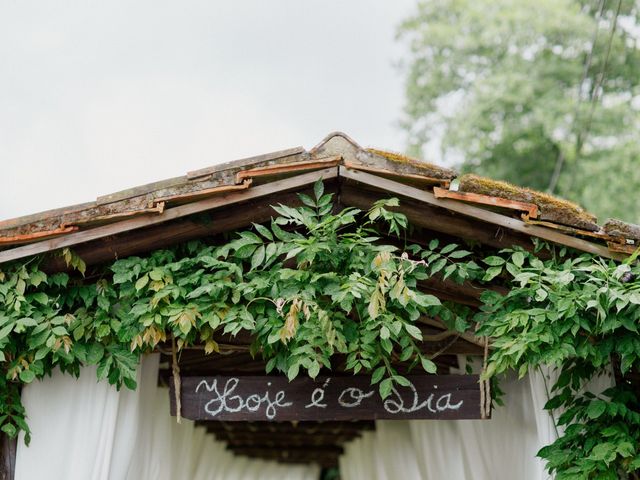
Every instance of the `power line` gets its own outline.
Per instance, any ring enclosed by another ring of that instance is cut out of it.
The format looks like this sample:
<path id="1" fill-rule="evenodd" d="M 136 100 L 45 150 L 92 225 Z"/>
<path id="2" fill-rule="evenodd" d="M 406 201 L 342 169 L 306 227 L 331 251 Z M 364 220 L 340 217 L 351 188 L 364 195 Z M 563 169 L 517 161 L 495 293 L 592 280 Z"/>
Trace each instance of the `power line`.
<path id="1" fill-rule="evenodd" d="M 596 24 L 592 38 L 590 50 L 586 59 L 581 79 L 578 86 L 578 98 L 575 106 L 571 130 L 575 130 L 579 115 L 579 108 L 582 101 L 582 91 L 591 67 L 593 56 L 598 38 L 600 22 L 603 13 L 606 0 L 600 0 L 598 9 L 598 13 L 595 19 Z M 561 147 L 559 151 L 555 166 L 547 189 L 549 193 L 553 193 L 555 189 L 565 162 L 565 157 Z"/>
<path id="2" fill-rule="evenodd" d="M 590 132 L 595 108 L 599 99 L 601 98 L 603 90 L 602 86 L 607 68 L 610 56 L 613 40 L 617 27 L 617 22 L 621 9 L 622 0 L 618 0 L 617 8 L 615 13 L 607 46 L 604 62 L 595 86 L 594 86 L 589 113 L 583 134 L 583 135 L 576 140 L 576 156 L 574 166 L 576 166 L 583 146 L 587 137 Z M 572 177 L 571 184 L 573 181 Z"/>

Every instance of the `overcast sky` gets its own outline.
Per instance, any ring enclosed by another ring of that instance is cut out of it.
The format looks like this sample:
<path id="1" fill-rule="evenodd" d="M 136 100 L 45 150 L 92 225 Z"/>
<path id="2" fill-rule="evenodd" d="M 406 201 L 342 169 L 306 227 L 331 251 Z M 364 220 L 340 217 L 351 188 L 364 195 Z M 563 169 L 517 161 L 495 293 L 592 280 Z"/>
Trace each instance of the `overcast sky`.
<path id="1" fill-rule="evenodd" d="M 300 145 L 310 149 L 332 130 L 343 130 L 363 145 L 403 151 L 405 136 L 397 126 L 403 103 L 403 77 L 395 65 L 407 49 L 395 40 L 396 25 L 413 11 L 416 0 L 293 0 L 179 1 L 40 2 L 25 0 L 0 0 L 0 219 L 95 199 L 99 195 L 181 174 L 208 165 Z"/>

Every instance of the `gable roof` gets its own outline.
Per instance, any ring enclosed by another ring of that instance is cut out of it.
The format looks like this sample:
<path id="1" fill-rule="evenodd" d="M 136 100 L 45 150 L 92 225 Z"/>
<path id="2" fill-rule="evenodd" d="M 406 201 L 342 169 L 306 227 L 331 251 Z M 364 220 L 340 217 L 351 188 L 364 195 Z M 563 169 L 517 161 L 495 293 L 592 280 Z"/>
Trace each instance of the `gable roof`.
<path id="1" fill-rule="evenodd" d="M 473 175 L 458 176 L 455 171 L 384 150 L 364 149 L 342 132 L 334 132 L 309 151 L 298 147 L 239 160 L 189 172 L 185 175 L 98 197 L 95 201 L 21 217 L 0 222 L 0 263 L 65 247 L 92 244 L 102 240 L 101 248 L 108 250 L 110 241 L 126 233 L 139 231 L 140 250 L 157 244 L 143 245 L 145 232 L 200 213 L 225 210 L 226 228 L 232 229 L 234 224 L 228 217 L 243 215 L 239 210 L 229 211 L 230 207 L 258 199 L 265 199 L 308 186 L 320 178 L 346 184 L 346 189 L 340 187 L 342 204 L 366 207 L 374 192 L 385 192 L 404 197 L 401 207 L 411 209 L 414 203 L 413 220 L 441 232 L 490 244 L 502 243 L 490 240 L 496 228 L 514 244 L 521 244 L 524 237 L 536 237 L 606 257 L 617 258 L 633 250 L 640 239 L 640 227 L 617 220 L 608 220 L 602 228 L 597 225 L 595 217 L 577 205 L 542 193 Z M 173 240 L 178 241 L 198 236 L 197 227 L 184 226 Z M 95 262 L 107 259 L 107 253 L 95 256 Z M 193 236 L 182 231 L 191 228 Z M 131 248 L 121 251 L 131 254 Z"/>

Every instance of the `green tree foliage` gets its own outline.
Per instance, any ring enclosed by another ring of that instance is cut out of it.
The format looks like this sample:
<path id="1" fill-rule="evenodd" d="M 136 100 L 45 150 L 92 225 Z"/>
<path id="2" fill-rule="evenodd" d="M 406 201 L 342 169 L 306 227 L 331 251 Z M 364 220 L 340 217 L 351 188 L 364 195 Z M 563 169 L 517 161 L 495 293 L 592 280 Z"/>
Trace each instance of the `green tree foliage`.
<path id="1" fill-rule="evenodd" d="M 426 143 L 442 135 L 442 147 L 446 159 L 461 160 L 462 169 L 561 195 L 577 201 L 601 217 L 613 216 L 635 222 L 640 221 L 640 214 L 635 202 L 636 190 L 640 185 L 640 146 L 637 141 L 639 132 L 640 82 L 639 6 L 635 0 L 605 0 L 588 2 L 579 0 L 427 0 L 420 3 L 417 12 L 400 26 L 400 36 L 410 45 L 404 125 L 409 134 L 412 153 L 419 155 Z"/>

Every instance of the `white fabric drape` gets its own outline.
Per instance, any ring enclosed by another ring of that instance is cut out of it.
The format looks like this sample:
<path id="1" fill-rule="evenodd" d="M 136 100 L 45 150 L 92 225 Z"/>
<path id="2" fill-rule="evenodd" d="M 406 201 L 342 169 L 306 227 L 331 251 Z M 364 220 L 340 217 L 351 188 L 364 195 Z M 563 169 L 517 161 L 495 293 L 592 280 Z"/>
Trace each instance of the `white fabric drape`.
<path id="1" fill-rule="evenodd" d="M 552 415 L 543 408 L 549 399 L 550 389 L 557 379 L 558 372 L 550 368 L 541 368 L 529 373 L 527 377 L 521 380 L 511 377 L 501 383 L 505 405 L 494 410 L 490 420 L 377 421 L 375 432 L 368 432 L 345 447 L 345 452 L 339 460 L 343 480 L 387 480 L 395 478 L 410 480 L 551 480 L 552 476 L 546 472 L 543 461 L 535 456 L 540 448 L 555 441 L 559 434 Z M 588 391 L 599 393 L 613 384 L 612 375 L 602 375 L 588 384 Z"/>
<path id="2" fill-rule="evenodd" d="M 15 480 L 31 480 L 45 478 L 52 480 L 163 480 L 186 479 L 209 480 L 318 480 L 321 469 L 315 465 L 288 465 L 233 455 L 225 446 L 192 422 L 185 420 L 179 426 L 169 414 L 168 390 L 157 387 L 159 356 L 153 355 L 144 359 L 138 371 L 138 387 L 135 391 L 123 390 L 119 392 L 106 382 L 97 382 L 95 368 L 84 368 L 79 379 L 56 372 L 49 378 L 24 387 L 22 398 L 28 413 L 28 421 L 33 434 L 29 448 L 19 439 Z"/>

